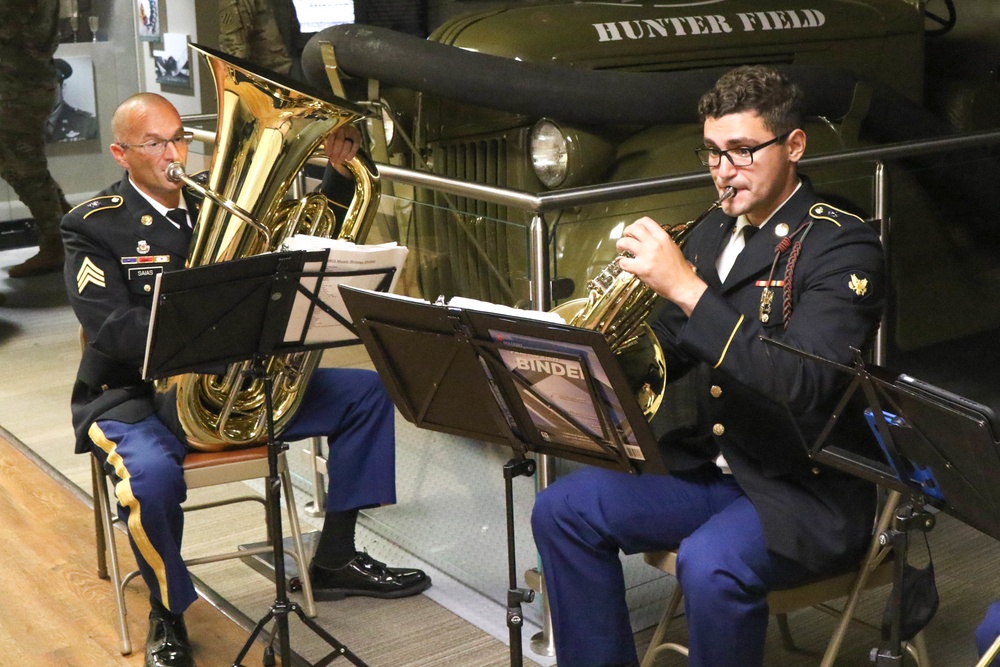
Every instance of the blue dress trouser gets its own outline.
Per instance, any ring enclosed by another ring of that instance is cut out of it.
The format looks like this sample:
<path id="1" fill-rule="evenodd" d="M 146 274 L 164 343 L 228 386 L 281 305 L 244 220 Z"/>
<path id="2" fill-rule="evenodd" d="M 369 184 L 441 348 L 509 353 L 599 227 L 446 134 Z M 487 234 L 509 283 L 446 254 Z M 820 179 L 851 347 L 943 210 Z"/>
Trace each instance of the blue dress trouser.
<path id="1" fill-rule="evenodd" d="M 986 614 L 976 630 L 975 637 L 979 655 L 983 656 L 1000 634 L 1000 601 L 995 601 L 988 608 Z M 989 667 L 1000 667 L 1000 656 L 989 662 Z"/>
<path id="2" fill-rule="evenodd" d="M 186 497 L 182 466 L 187 449 L 155 415 L 133 424 L 100 419 L 90 430 L 96 454 L 112 473 L 121 519 L 128 524 L 130 539 L 141 573 L 153 596 L 175 613 L 183 612 L 197 597 L 180 553 L 184 518 L 180 506 Z M 395 503 L 395 446 L 393 406 L 376 373 L 361 369 L 319 369 L 314 371 L 298 412 L 281 435 L 281 440 L 292 441 L 315 436 L 327 436 L 329 446 L 327 511 L 341 511 Z"/>
<path id="3" fill-rule="evenodd" d="M 768 589 L 796 585 L 811 576 L 799 566 L 767 551 L 758 513 L 731 476 L 723 475 L 715 467 L 669 476 L 628 474 L 596 468 L 585 468 L 558 480 L 538 495 L 532 517 L 533 534 L 540 554 L 551 610 L 559 667 L 603 667 L 638 664 L 625 595 L 625 586 L 619 551 L 630 554 L 678 547 L 677 576 L 682 587 L 688 624 L 691 667 L 752 667 L 762 665 L 768 615 L 766 596 Z"/>

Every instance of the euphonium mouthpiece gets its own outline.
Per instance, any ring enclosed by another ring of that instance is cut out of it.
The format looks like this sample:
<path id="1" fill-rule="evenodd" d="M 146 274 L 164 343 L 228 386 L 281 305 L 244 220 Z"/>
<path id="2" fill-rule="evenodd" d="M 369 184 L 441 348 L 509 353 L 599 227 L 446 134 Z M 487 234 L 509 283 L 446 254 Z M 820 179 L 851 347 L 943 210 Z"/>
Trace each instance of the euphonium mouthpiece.
<path id="1" fill-rule="evenodd" d="M 724 190 L 718 201 L 721 205 L 721 202 L 732 197 L 736 195 L 736 189 L 732 186 L 727 186 Z"/>

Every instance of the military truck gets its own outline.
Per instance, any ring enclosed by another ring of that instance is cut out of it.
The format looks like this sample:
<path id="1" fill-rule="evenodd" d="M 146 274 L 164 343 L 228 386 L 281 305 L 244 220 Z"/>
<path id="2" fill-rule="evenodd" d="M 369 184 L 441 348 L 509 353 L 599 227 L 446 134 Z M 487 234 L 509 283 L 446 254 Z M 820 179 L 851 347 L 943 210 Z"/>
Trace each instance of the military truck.
<path id="1" fill-rule="evenodd" d="M 954 4 L 938 1 L 929 16 L 923 2 L 900 0 L 718 0 L 711 2 L 506 2 L 447 20 L 425 40 L 366 26 L 338 26 L 319 33 L 305 50 L 305 72 L 317 85 L 327 85 L 320 45 L 332 43 L 339 71 L 349 82 L 379 81 L 379 87 L 358 86 L 359 95 L 376 93 L 392 128 L 388 159 L 407 166 L 465 180 L 537 193 L 704 171 L 692 150 L 702 143 L 696 101 L 721 73 L 741 63 L 767 63 L 786 70 L 807 92 L 809 155 L 998 127 L 996 77 L 942 85 L 937 78 L 929 96 L 925 82 L 926 47 L 955 24 Z M 1000 301 L 989 296 L 996 283 L 998 229 L 986 191 L 997 169 L 987 149 L 889 162 L 894 230 L 890 254 L 894 294 L 890 318 L 895 346 L 901 351 L 998 327 Z M 528 301 L 528 213 L 478 201 L 419 191 L 407 240 L 419 257 L 419 283 L 425 297 L 457 294 L 522 306 Z M 576 207 L 551 214 L 551 275 L 560 279 L 554 297 L 582 297 L 588 281 L 615 256 L 614 243 L 623 226 L 645 214 L 668 226 L 692 219 L 716 197 L 709 187 Z M 872 162 L 824 167 L 808 171 L 821 193 L 868 218 L 874 214 Z"/>

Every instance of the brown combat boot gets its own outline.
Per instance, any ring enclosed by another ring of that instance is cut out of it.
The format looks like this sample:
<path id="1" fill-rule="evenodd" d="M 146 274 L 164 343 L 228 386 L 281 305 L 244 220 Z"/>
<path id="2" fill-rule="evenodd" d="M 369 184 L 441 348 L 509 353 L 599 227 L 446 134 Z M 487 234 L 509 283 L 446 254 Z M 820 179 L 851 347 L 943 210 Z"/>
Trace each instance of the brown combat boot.
<path id="1" fill-rule="evenodd" d="M 38 253 L 20 264 L 8 268 L 8 275 L 12 278 L 22 278 L 45 274 L 62 270 L 64 262 L 64 252 L 60 237 L 55 237 L 53 240 L 42 239 Z"/>

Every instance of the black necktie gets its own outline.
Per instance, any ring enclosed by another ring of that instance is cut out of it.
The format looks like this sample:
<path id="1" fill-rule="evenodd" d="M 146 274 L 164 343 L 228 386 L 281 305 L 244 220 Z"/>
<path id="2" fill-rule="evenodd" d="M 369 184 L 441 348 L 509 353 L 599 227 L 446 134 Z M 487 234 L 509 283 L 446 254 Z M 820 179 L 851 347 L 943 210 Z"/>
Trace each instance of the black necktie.
<path id="1" fill-rule="evenodd" d="M 739 255 L 743 250 L 746 244 L 759 229 L 751 224 L 746 224 L 739 230 L 738 235 L 731 236 L 724 246 L 716 262 L 717 271 L 720 278 L 723 282 L 726 280 Z"/>
<path id="2" fill-rule="evenodd" d="M 167 217 L 181 228 L 179 229 L 186 231 L 190 229 L 190 224 L 189 226 L 187 211 L 183 209 L 175 208 L 167 211 Z"/>

